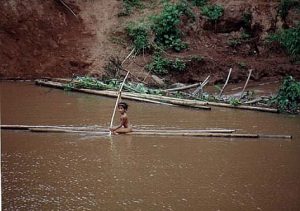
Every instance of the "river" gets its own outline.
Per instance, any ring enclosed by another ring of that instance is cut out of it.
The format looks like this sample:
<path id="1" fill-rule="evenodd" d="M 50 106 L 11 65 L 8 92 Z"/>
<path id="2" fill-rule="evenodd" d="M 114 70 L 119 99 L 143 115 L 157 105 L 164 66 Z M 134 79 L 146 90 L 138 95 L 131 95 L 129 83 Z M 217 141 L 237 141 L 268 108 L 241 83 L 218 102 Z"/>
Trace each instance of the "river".
<path id="1" fill-rule="evenodd" d="M 300 116 L 249 111 L 213 107 L 211 111 L 182 108 L 128 101 L 129 105 L 128 115 L 135 128 L 167 129 L 194 129 L 217 128 L 237 129 L 239 133 L 283 134 L 292 135 L 293 139 L 253 139 L 168 137 L 140 136 L 121 135 L 112 137 L 77 134 L 51 133 L 32 133 L 24 131 L 1 130 L 1 154 L 2 210 L 216 210 L 300 210 Z M 36 86 L 31 83 L 1 82 L 1 124 L 53 125 L 96 126 L 108 127 L 112 113 L 115 99 Z"/>

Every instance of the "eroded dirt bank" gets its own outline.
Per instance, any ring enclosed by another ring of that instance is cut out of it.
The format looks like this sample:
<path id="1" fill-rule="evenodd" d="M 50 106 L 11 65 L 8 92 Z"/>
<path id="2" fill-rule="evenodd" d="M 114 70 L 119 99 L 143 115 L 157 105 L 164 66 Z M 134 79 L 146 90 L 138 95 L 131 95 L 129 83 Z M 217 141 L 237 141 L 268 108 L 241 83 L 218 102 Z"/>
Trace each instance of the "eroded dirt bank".
<path id="1" fill-rule="evenodd" d="M 113 0 L 109 1 L 100 0 L 94 1 L 64 0 L 75 13 L 77 18 L 58 0 L 35 1 L 23 0 L 25 1 L 9 0 L 1 3 L 0 18 L 0 78 L 15 78 L 30 79 L 44 77 L 72 77 L 72 75 L 81 75 L 88 74 L 98 76 L 104 75 L 104 66 L 110 56 L 117 56 L 124 59 L 130 51 L 130 40 L 125 36 L 124 27 L 129 20 L 138 20 L 146 14 L 152 14 L 159 7 L 146 8 L 142 10 L 135 10 L 128 17 L 118 17 L 118 13 L 122 10 L 122 1 Z M 245 80 L 249 68 L 254 70 L 252 80 L 261 80 L 271 78 L 280 78 L 288 74 L 300 78 L 300 66 L 292 63 L 286 53 L 277 47 L 267 46 L 264 40 L 268 33 L 280 29 L 283 25 L 292 26 L 300 15 L 291 10 L 285 23 L 276 15 L 279 1 L 210 1 L 223 5 L 225 10 L 222 18 L 217 25 L 212 26 L 199 14 L 199 10 L 195 9 L 196 22 L 191 25 L 185 23 L 183 18 L 181 27 L 184 33 L 183 40 L 189 44 L 189 48 L 181 53 L 167 52 L 170 57 L 186 58 L 194 55 L 203 57 L 203 62 L 189 64 L 185 73 L 177 73 L 166 78 L 171 82 L 177 81 L 187 83 L 203 80 L 208 74 L 212 74 L 212 82 L 217 82 L 225 80 L 229 68 L 233 67 L 232 83 Z M 245 11 L 252 14 L 252 19 L 249 28 L 253 37 L 249 42 L 245 42 L 236 47 L 230 47 L 227 42 L 232 38 L 238 37 L 242 34 L 241 23 Z M 150 60 L 150 56 L 144 56 L 136 57 L 135 61 L 124 65 L 139 77 L 144 78 L 146 73 L 143 67 Z"/>

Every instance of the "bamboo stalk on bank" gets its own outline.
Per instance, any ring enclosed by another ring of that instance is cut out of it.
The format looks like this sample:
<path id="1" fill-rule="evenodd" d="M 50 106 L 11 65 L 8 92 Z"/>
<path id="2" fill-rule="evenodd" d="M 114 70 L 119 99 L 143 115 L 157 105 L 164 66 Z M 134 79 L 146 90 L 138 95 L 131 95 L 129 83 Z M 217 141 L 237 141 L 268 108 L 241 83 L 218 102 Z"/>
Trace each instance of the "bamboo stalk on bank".
<path id="1" fill-rule="evenodd" d="M 249 110 L 260 111 L 265 112 L 278 113 L 278 110 L 273 108 L 258 107 L 242 105 L 238 105 L 236 106 L 224 103 L 208 102 L 208 105 L 220 107 L 234 108 L 239 109 L 244 109 Z"/>
<path id="2" fill-rule="evenodd" d="M 239 98 L 240 100 L 243 96 L 243 94 L 247 86 L 252 73 L 252 69 L 250 69 L 249 72 L 248 77 L 242 91 Z"/>
<path id="3" fill-rule="evenodd" d="M 193 88 L 201 85 L 201 83 L 195 83 L 195 84 L 184 86 L 170 89 L 166 89 L 163 91 L 170 92 L 179 91 Z"/>
<path id="4" fill-rule="evenodd" d="M 221 97 L 224 90 L 228 83 L 232 70 L 232 68 L 230 68 L 226 81 L 224 85 L 219 94 L 219 99 Z"/>
<path id="5" fill-rule="evenodd" d="M 165 105 L 172 105 L 172 104 L 180 106 L 192 107 L 202 109 L 210 110 L 211 108 L 203 105 L 207 103 L 203 102 L 199 102 L 190 100 L 181 100 L 174 98 L 159 96 L 144 94 L 140 94 L 125 92 L 123 92 L 122 97 L 125 99 L 147 102 Z M 73 88 L 74 91 L 82 92 L 87 93 L 111 97 L 116 97 L 118 92 L 114 91 L 100 90 L 84 89 Z M 61 83 L 57 82 L 47 82 L 39 80 L 36 80 L 36 84 L 41 85 L 57 88 L 63 89 L 64 87 Z"/>
<path id="6" fill-rule="evenodd" d="M 193 98 L 194 97 L 199 94 L 200 91 L 201 93 L 202 94 L 204 86 L 209 82 L 210 75 L 207 76 L 207 77 L 200 85 L 192 94 Z"/>
<path id="7" fill-rule="evenodd" d="M 234 106 L 229 104 L 223 103 L 212 102 L 208 102 L 192 100 L 181 100 L 183 99 L 171 98 L 173 99 L 182 102 L 186 102 L 181 104 L 192 107 L 196 104 L 201 106 L 201 104 L 204 105 L 209 105 L 222 107 L 233 108 L 243 109 L 250 110 L 267 112 L 278 113 L 277 109 L 261 107 L 257 107 L 251 106 L 242 105 Z M 161 100 L 159 101 L 166 100 L 163 102 L 167 102 L 168 101 L 165 101 L 170 99 L 170 97 L 160 96 L 145 94 L 138 94 L 134 93 L 124 92 L 123 97 L 124 98 L 130 99 L 131 95 L 135 95 L 138 99 L 132 99 L 135 100 L 143 101 L 143 98 L 148 98 L 146 99 L 152 98 L 153 100 L 155 97 L 157 102 L 159 98 Z M 116 92 L 114 91 L 105 91 L 86 89 L 78 89 L 74 88 L 73 90 L 75 91 L 88 93 L 112 97 L 116 97 Z M 40 80 L 36 80 L 36 84 L 51 87 L 57 88 L 64 89 L 64 87 L 61 83 L 55 82 L 44 81 Z M 209 109 L 209 107 L 205 108 L 203 109 Z M 192 104 L 187 103 L 187 102 L 191 102 Z"/>

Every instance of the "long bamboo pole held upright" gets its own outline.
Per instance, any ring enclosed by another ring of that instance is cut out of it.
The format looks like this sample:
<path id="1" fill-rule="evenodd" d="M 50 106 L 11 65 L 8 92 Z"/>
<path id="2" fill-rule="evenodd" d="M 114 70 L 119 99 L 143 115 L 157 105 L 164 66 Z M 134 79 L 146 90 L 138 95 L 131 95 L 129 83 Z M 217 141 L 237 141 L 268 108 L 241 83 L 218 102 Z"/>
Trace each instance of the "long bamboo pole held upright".
<path id="1" fill-rule="evenodd" d="M 119 100 L 121 97 L 121 93 L 125 82 L 129 74 L 129 71 L 127 71 L 127 73 L 121 85 L 119 90 L 117 99 L 115 105 L 111 120 L 110 125 L 110 129 L 113 125 L 113 123 L 115 114 Z M 111 130 L 109 133 L 109 136 L 111 136 Z"/>

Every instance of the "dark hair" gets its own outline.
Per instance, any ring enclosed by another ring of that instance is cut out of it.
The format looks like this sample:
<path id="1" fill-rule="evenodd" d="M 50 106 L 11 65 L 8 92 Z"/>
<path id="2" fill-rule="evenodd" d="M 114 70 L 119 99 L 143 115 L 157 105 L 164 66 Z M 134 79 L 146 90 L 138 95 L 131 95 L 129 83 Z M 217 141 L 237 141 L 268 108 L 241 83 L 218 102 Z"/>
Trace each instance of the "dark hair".
<path id="1" fill-rule="evenodd" d="M 119 102 L 118 105 L 118 107 L 123 107 L 125 111 L 126 110 L 128 109 L 128 104 L 124 102 Z"/>

